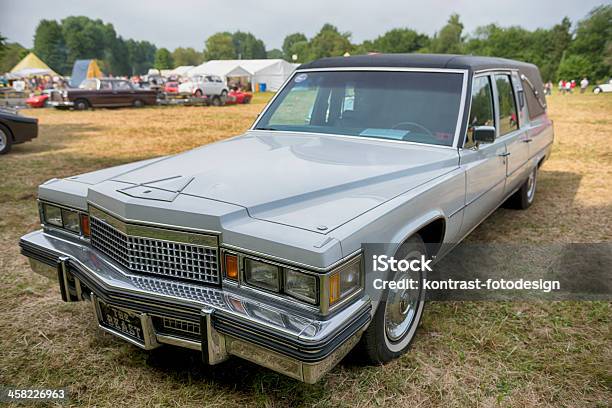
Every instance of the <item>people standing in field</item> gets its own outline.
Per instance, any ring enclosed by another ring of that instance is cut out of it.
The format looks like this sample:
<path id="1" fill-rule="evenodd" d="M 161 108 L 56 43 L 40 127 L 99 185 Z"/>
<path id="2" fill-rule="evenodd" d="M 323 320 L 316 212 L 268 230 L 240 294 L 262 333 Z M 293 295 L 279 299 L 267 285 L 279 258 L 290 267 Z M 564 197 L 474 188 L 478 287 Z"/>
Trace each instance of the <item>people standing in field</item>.
<path id="1" fill-rule="evenodd" d="M 585 77 L 581 80 L 580 85 L 580 93 L 584 93 L 585 92 L 587 87 L 588 87 L 589 83 L 588 79 Z"/>
<path id="2" fill-rule="evenodd" d="M 569 81 L 564 81 L 565 85 L 565 92 L 568 93 L 572 93 L 572 91 L 571 82 Z"/>
<path id="3" fill-rule="evenodd" d="M 565 82 L 564 80 L 560 80 L 558 84 L 558 89 L 560 94 L 563 94 L 565 90 Z"/>

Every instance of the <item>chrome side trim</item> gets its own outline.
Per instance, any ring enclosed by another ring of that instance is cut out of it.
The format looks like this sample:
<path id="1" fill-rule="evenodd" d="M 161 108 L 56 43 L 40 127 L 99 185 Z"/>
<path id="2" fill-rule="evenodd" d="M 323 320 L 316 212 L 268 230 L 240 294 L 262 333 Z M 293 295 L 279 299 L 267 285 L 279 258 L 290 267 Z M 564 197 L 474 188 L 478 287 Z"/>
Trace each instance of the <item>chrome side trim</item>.
<path id="1" fill-rule="evenodd" d="M 157 333 L 156 338 L 159 343 L 166 344 L 174 346 L 187 348 L 198 351 L 202 351 L 201 343 L 189 340 Z"/>

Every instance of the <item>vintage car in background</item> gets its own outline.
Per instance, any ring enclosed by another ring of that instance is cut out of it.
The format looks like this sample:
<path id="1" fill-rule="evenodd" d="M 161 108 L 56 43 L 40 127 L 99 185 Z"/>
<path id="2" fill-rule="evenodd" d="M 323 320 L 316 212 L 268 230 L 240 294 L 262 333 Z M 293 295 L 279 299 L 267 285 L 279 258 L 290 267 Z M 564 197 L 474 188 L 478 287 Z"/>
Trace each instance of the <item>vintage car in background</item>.
<path id="1" fill-rule="evenodd" d="M 178 91 L 180 95 L 199 97 L 207 96 L 212 106 L 219 106 L 225 103 L 225 101 L 228 91 L 226 84 L 221 77 L 214 75 L 194 75 L 186 81 L 179 84 Z"/>
<path id="2" fill-rule="evenodd" d="M 534 202 L 538 170 L 551 151 L 554 133 L 546 109 L 540 72 L 534 65 L 504 59 L 422 54 L 377 55 L 320 59 L 299 67 L 245 134 L 173 156 L 156 158 L 66 178 L 49 180 L 39 187 L 38 196 L 42 229 L 21 237 L 22 253 L 30 259 L 33 270 L 58 281 L 63 301 L 91 300 L 101 329 L 147 350 L 166 344 L 201 350 L 204 362 L 215 365 L 233 355 L 312 384 L 356 346 L 361 356 L 374 363 L 386 362 L 403 354 L 413 339 L 424 309 L 425 290 L 388 290 L 380 301 L 366 285 L 364 243 L 389 243 L 389 255 L 410 260 L 424 256 L 440 258 L 503 203 L 525 210 Z"/>
<path id="3" fill-rule="evenodd" d="M 0 108 L 0 155 L 8 153 L 11 149 L 12 145 L 27 142 L 37 137 L 38 133 L 38 119 L 20 115 L 15 111 L 4 108 Z"/>
<path id="4" fill-rule="evenodd" d="M 155 105 L 157 100 L 157 91 L 152 89 L 145 89 L 134 87 L 131 82 L 127 80 L 107 78 L 96 79 L 87 79 L 82 82 L 78 89 L 71 88 L 65 91 L 62 95 L 62 100 L 58 101 L 49 101 L 49 105 L 60 108 L 73 107 L 77 110 L 85 110 L 94 107 L 141 107 L 147 105 Z"/>
<path id="5" fill-rule="evenodd" d="M 225 104 L 229 105 L 236 104 L 246 104 L 250 103 L 253 95 L 251 92 L 246 92 L 241 90 L 237 88 L 233 88 L 227 95 L 225 102 Z"/>
<path id="6" fill-rule="evenodd" d="M 29 96 L 26 100 L 26 104 L 31 108 L 42 108 L 46 106 L 47 101 L 50 97 L 49 93 L 45 93 L 43 90 L 43 93 L 39 94 L 33 94 Z"/>
<path id="7" fill-rule="evenodd" d="M 596 94 L 610 92 L 612 92 L 612 79 L 611 79 L 607 82 L 609 83 L 600 84 L 596 85 L 593 89 L 593 92 Z"/>
<path id="8" fill-rule="evenodd" d="M 178 93 L 179 91 L 179 83 L 176 81 L 169 81 L 164 84 L 164 92 L 167 93 Z"/>

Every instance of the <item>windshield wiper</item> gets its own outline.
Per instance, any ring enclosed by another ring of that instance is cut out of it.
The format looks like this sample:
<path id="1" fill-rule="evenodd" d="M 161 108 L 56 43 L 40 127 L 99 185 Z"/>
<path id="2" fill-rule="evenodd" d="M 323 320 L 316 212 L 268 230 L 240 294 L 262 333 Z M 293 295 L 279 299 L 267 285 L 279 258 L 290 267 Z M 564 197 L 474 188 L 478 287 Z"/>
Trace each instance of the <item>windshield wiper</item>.
<path id="1" fill-rule="evenodd" d="M 279 129 L 272 127 L 258 127 L 254 129 L 257 130 L 261 130 L 274 131 L 278 131 Z"/>

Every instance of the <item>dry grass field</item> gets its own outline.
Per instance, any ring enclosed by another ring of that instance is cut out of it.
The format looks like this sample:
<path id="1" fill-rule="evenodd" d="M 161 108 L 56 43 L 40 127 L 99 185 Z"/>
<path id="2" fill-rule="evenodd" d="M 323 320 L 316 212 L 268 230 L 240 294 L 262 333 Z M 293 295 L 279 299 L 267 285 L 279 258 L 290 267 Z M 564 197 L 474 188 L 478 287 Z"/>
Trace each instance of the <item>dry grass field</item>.
<path id="1" fill-rule="evenodd" d="M 236 358 L 216 367 L 202 366 L 198 353 L 168 348 L 147 353 L 97 330 L 89 303 L 67 304 L 60 301 L 57 284 L 32 273 L 17 247 L 19 236 L 38 227 L 35 186 L 52 177 L 62 177 L 156 156 L 176 153 L 245 131 L 262 108 L 265 97 L 259 97 L 252 105 L 217 108 L 187 107 L 166 107 L 78 112 L 33 109 L 24 113 L 40 118 L 40 136 L 36 141 L 15 147 L 11 153 L 0 160 L 0 385 L 69 388 L 71 406 L 121 407 L 278 406 L 382 406 L 443 407 L 490 406 L 606 407 L 612 405 L 612 342 L 610 336 L 611 303 L 605 302 L 435 302 L 428 304 L 419 334 L 410 353 L 384 366 L 362 366 L 347 359 L 316 385 L 305 385 Z M 612 95 L 563 95 L 549 98 L 550 114 L 555 124 L 556 138 L 552 158 L 541 169 L 536 203 L 527 212 L 499 209 L 469 237 L 469 241 L 526 242 L 612 242 Z"/>

